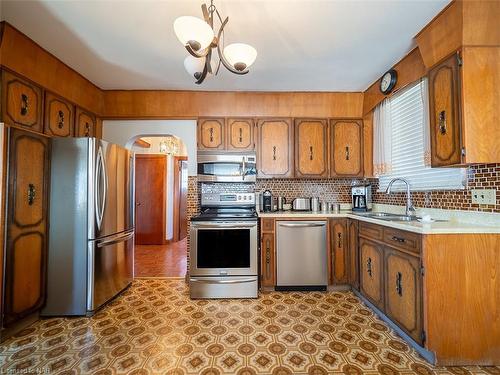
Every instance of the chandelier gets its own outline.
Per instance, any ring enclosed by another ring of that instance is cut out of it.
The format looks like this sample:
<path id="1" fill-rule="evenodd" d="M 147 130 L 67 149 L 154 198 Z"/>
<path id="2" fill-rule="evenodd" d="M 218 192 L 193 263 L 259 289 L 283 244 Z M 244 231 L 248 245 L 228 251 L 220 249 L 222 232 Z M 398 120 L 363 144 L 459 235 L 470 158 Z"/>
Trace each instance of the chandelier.
<path id="1" fill-rule="evenodd" d="M 213 74 L 217 75 L 221 64 L 231 72 L 240 75 L 246 74 L 249 72 L 248 68 L 253 64 L 257 56 L 257 51 L 251 45 L 240 43 L 233 43 L 223 48 L 224 29 L 230 19 L 226 17 L 223 22 L 221 15 L 211 0 L 209 8 L 205 3 L 201 7 L 204 20 L 191 16 L 182 16 L 177 18 L 174 22 L 174 30 L 177 37 L 185 47 L 189 54 L 184 61 L 184 66 L 188 73 L 196 79 L 196 84 L 200 84 L 204 81 L 208 74 Z M 217 33 L 215 33 L 214 20 L 220 21 L 220 27 Z M 214 65 L 211 59 L 215 57 L 215 52 L 212 50 L 217 50 L 218 61 Z"/>

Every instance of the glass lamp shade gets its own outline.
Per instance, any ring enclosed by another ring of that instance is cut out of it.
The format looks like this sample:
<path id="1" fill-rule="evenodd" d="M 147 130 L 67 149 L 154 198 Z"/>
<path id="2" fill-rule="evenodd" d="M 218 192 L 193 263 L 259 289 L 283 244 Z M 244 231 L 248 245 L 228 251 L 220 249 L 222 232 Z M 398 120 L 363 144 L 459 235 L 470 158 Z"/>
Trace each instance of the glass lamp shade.
<path id="1" fill-rule="evenodd" d="M 225 47 L 223 51 L 224 56 L 229 63 L 238 70 L 243 70 L 249 67 L 255 62 L 257 55 L 256 49 L 249 45 L 241 43 L 234 43 Z"/>
<path id="2" fill-rule="evenodd" d="M 191 77 L 195 77 L 197 80 L 203 71 L 205 63 L 205 58 L 196 58 L 193 56 L 189 55 L 185 58 L 184 63 L 184 67 Z M 215 74 L 216 64 L 215 65 L 213 58 L 210 63 L 212 70 L 212 74 Z M 210 76 L 210 74 L 206 77 Z"/>
<path id="3" fill-rule="evenodd" d="M 209 46 L 214 38 L 214 32 L 208 23 L 199 18 L 191 16 L 180 16 L 174 22 L 174 30 L 177 37 L 182 44 L 185 45 L 189 43 L 195 50 L 202 50 Z"/>

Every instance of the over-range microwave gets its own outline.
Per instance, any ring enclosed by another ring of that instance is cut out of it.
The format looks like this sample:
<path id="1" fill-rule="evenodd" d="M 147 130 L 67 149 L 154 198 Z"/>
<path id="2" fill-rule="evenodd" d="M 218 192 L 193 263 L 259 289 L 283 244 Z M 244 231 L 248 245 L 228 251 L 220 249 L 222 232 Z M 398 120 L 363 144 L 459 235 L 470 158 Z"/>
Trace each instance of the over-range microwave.
<path id="1" fill-rule="evenodd" d="M 256 157 L 255 153 L 229 153 L 199 152 L 197 161 L 198 173 L 198 181 L 205 182 L 241 182 L 248 183 L 256 181 Z"/>

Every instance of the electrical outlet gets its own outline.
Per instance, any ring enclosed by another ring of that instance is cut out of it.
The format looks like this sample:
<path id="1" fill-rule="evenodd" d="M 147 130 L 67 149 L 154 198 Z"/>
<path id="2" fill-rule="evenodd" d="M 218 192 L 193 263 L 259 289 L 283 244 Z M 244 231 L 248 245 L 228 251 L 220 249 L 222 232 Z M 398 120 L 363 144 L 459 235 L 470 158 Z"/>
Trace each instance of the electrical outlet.
<path id="1" fill-rule="evenodd" d="M 496 189 L 471 189 L 472 201 L 473 204 L 488 205 L 495 205 L 496 203 Z"/>

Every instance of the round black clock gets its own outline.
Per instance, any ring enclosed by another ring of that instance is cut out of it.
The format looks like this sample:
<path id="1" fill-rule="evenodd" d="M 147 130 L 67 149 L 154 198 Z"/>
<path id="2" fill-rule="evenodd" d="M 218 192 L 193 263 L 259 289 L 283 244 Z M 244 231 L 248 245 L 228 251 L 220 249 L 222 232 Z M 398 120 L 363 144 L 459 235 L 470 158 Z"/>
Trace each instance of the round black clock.
<path id="1" fill-rule="evenodd" d="M 389 94 L 392 90 L 396 84 L 397 80 L 397 74 L 396 70 L 392 69 L 388 71 L 382 76 L 382 77 L 380 81 L 380 91 L 385 95 Z"/>

